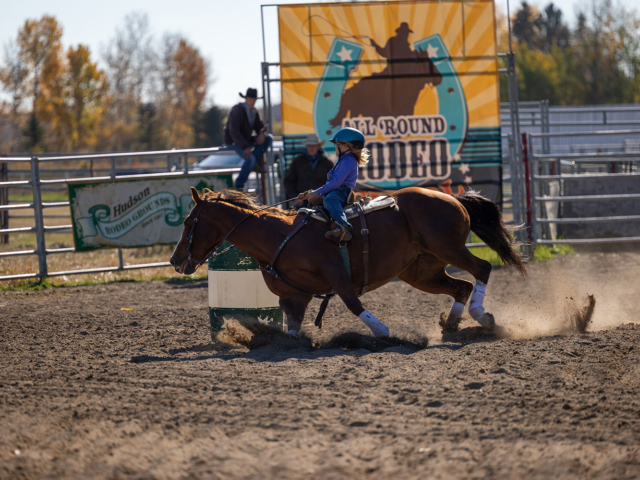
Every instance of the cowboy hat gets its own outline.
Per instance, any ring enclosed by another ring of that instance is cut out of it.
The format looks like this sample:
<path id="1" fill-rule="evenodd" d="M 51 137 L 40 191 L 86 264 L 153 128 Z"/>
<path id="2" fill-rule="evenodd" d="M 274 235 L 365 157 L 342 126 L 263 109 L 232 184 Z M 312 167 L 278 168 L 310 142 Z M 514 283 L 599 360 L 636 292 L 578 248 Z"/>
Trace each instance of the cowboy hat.
<path id="1" fill-rule="evenodd" d="M 263 97 L 258 97 L 257 94 L 257 89 L 253 88 L 248 88 L 245 95 L 243 95 L 240 91 L 239 94 L 241 97 L 246 99 L 247 98 L 260 99 Z"/>
<path id="2" fill-rule="evenodd" d="M 308 134 L 306 139 L 305 146 L 317 145 L 321 146 L 326 142 L 324 141 L 325 140 L 321 141 L 320 140 L 316 134 Z"/>

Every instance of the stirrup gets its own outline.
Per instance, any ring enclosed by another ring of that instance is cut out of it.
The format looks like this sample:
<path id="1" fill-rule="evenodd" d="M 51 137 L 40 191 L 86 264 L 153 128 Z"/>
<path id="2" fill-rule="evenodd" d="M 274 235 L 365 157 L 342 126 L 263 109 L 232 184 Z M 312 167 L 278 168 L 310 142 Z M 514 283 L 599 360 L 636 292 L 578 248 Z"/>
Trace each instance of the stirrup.
<path id="1" fill-rule="evenodd" d="M 352 239 L 352 235 L 348 228 L 337 223 L 335 228 L 325 233 L 325 238 L 332 240 L 336 240 L 339 243 L 343 242 L 347 242 Z"/>

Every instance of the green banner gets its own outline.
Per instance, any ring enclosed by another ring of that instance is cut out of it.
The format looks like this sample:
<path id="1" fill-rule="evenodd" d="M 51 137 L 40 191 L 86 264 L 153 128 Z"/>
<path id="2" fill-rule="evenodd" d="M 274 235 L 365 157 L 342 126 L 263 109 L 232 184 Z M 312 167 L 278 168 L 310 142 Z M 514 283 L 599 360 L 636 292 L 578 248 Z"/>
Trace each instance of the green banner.
<path id="1" fill-rule="evenodd" d="M 182 230 L 182 222 L 193 206 L 189 187 L 194 186 L 201 192 L 205 187 L 215 192 L 232 187 L 231 174 L 180 177 L 158 177 L 143 179 L 68 183 L 68 189 L 73 225 L 74 242 L 76 251 L 84 251 L 107 247 L 138 247 L 159 244 L 173 244 L 178 240 Z"/>

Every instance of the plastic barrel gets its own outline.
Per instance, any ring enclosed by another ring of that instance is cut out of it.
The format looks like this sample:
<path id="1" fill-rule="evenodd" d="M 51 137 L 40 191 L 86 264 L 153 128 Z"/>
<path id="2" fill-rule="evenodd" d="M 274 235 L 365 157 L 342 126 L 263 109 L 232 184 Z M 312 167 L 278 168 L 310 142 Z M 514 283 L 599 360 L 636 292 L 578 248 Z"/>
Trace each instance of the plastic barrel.
<path id="1" fill-rule="evenodd" d="M 267 288 L 256 260 L 237 248 L 234 248 L 224 254 L 208 261 L 208 281 L 209 311 L 211 338 L 215 341 L 218 333 L 225 327 L 225 318 L 250 317 L 280 329 L 284 328 L 284 315 L 279 305 L 279 299 Z M 230 245 L 226 243 L 221 249 L 225 248 Z"/>

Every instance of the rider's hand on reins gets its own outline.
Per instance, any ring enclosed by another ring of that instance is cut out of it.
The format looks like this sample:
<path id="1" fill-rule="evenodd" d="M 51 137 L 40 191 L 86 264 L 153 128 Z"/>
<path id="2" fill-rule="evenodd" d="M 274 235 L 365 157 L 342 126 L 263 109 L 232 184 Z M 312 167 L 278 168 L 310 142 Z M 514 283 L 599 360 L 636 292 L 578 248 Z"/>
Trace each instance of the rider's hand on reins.
<path id="1" fill-rule="evenodd" d="M 298 195 L 299 203 L 300 203 L 305 200 L 306 200 L 311 204 L 315 198 L 316 199 L 319 196 L 315 190 L 309 190 L 309 191 L 301 193 Z"/>

